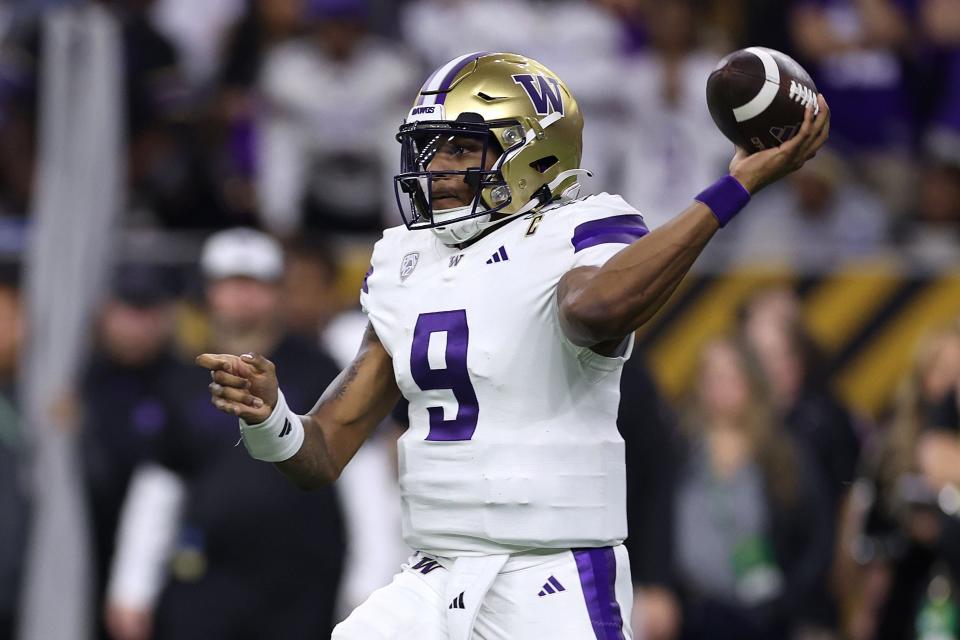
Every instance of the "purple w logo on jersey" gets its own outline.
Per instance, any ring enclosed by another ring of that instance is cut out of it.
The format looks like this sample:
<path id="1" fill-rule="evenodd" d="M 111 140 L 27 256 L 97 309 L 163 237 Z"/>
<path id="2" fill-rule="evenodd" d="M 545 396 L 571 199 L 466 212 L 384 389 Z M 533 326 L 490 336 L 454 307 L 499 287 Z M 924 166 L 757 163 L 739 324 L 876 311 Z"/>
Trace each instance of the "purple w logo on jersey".
<path id="1" fill-rule="evenodd" d="M 423 558 L 416 563 L 412 568 L 413 571 L 419 571 L 425 575 L 440 567 L 439 563 L 429 558 Z"/>
<path id="2" fill-rule="evenodd" d="M 564 108 L 559 81 L 555 78 L 529 74 L 517 74 L 512 76 L 513 81 L 523 87 L 531 101 L 538 115 L 547 115 L 554 111 L 564 115 Z"/>

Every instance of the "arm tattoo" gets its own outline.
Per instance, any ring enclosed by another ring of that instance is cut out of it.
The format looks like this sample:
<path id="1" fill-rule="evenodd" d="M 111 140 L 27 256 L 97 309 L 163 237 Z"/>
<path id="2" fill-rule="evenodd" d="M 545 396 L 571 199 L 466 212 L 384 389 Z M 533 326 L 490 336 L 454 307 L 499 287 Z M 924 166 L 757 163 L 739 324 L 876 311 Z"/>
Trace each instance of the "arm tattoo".
<path id="1" fill-rule="evenodd" d="M 356 378 L 358 373 L 360 363 L 364 356 L 359 355 L 350 365 L 334 392 L 333 399 L 338 400 L 343 398 L 352 383 Z"/>
<path id="2" fill-rule="evenodd" d="M 355 380 L 358 374 L 360 365 L 366 356 L 365 349 L 366 346 L 373 343 L 379 343 L 379 339 L 371 323 L 368 321 L 363 338 L 360 351 L 348 368 L 334 391 L 332 399 L 338 400 L 343 398 L 351 385 Z"/>

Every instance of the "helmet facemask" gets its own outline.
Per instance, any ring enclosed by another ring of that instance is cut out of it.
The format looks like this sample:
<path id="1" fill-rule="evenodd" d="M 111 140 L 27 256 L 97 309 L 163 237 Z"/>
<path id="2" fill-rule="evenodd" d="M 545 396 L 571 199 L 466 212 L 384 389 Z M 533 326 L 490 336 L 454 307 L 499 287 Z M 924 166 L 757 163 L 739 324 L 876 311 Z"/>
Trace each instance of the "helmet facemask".
<path id="1" fill-rule="evenodd" d="M 394 178 L 395 193 L 400 212 L 408 229 L 434 229 L 444 242 L 453 243 L 465 241 L 476 235 L 495 213 L 510 205 L 513 197 L 501 171 L 501 165 L 510 152 L 524 143 L 522 129 L 516 120 L 493 121 L 487 122 L 478 114 L 464 113 L 455 121 L 421 121 L 403 125 L 396 137 L 401 144 L 401 173 Z M 430 165 L 438 153 L 447 151 L 446 146 L 464 138 L 476 140 L 482 147 L 479 166 L 457 169 L 430 170 Z M 471 202 L 454 208 L 434 209 L 435 195 L 444 193 L 442 184 L 450 179 L 463 181 L 470 185 L 473 196 Z M 505 139 L 517 142 L 504 151 L 493 131 L 501 128 L 515 128 Z M 486 169 L 492 160 L 492 167 Z"/>

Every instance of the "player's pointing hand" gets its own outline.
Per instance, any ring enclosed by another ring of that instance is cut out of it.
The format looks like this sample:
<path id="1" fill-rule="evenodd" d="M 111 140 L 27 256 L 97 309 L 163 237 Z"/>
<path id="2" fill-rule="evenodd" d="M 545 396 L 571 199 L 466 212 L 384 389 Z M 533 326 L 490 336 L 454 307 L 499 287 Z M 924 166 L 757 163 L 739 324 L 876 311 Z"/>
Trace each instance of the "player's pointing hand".
<path id="1" fill-rule="evenodd" d="M 198 356 L 195 360 L 196 364 L 211 371 L 212 382 L 209 386 L 212 403 L 220 410 L 243 419 L 248 423 L 255 424 L 262 422 L 269 417 L 278 399 L 278 383 L 274 364 L 262 355 L 249 353 L 238 356 L 230 354 L 214 354 L 206 353 Z"/>

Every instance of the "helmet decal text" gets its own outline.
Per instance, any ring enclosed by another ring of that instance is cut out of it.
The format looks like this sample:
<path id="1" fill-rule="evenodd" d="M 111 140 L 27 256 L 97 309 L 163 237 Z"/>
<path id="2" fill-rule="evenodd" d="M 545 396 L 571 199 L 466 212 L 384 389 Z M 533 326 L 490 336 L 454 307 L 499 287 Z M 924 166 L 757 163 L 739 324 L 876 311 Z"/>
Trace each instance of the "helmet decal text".
<path id="1" fill-rule="evenodd" d="M 547 76 L 528 74 L 516 74 L 511 76 L 514 82 L 522 86 L 530 99 L 538 115 L 548 115 L 552 112 L 558 112 L 564 116 L 564 106 L 558 79 Z"/>
<path id="2" fill-rule="evenodd" d="M 425 105 L 421 106 L 414 106 L 411 110 L 406 120 L 408 123 L 420 121 L 441 120 L 445 120 L 445 110 L 443 105 Z"/>

